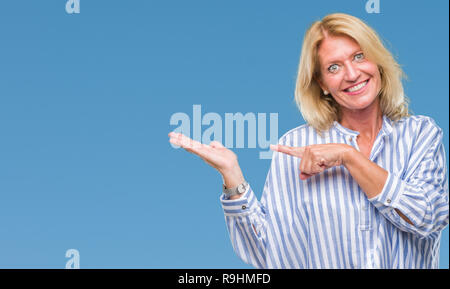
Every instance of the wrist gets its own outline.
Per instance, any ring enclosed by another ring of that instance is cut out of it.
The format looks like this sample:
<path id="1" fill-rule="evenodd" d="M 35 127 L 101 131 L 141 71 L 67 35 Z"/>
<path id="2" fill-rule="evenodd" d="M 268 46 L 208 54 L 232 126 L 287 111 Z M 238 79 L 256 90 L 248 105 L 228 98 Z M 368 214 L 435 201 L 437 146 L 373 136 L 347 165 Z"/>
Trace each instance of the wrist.
<path id="1" fill-rule="evenodd" d="M 231 188 L 225 188 L 227 187 L 223 186 L 223 193 L 224 194 L 226 199 L 230 199 L 239 198 L 248 190 L 249 186 L 249 185 L 245 180 L 244 182 L 235 187 Z"/>
<path id="2" fill-rule="evenodd" d="M 238 164 L 235 165 L 231 167 L 220 171 L 221 174 L 223 179 L 223 184 L 224 184 L 226 188 L 232 188 L 237 186 L 245 181 L 241 170 Z"/>
<path id="3" fill-rule="evenodd" d="M 341 160 L 342 160 L 342 165 L 346 167 L 353 162 L 357 153 L 359 153 L 355 148 L 349 145 L 346 145 L 346 147 L 344 151 L 343 152 Z"/>

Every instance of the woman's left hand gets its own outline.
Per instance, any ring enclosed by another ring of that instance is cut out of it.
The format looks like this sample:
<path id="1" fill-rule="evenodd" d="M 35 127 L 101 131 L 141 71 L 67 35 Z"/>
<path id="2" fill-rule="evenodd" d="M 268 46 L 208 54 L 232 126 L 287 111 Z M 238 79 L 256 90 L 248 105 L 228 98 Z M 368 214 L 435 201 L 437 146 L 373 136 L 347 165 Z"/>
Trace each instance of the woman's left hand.
<path id="1" fill-rule="evenodd" d="M 302 158 L 299 166 L 300 174 L 300 179 L 305 180 L 315 175 L 320 173 L 329 168 L 336 166 L 344 165 L 345 161 L 345 157 L 347 153 L 354 149 L 352 146 L 345 144 L 338 144 L 333 143 L 329 144 L 319 144 L 302 147 L 293 147 L 281 145 L 271 145 L 270 148 L 275 151 L 287 154 L 292 156 Z"/>

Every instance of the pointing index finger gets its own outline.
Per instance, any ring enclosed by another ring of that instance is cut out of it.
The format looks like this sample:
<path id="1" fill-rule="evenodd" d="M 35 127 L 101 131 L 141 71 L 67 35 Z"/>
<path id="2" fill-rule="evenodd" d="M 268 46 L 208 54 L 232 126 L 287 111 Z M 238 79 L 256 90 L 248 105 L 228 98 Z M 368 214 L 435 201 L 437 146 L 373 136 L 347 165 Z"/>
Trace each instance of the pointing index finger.
<path id="1" fill-rule="evenodd" d="M 275 151 L 287 154 L 292 156 L 301 158 L 303 156 L 304 148 L 302 147 L 293 147 L 277 144 L 279 145 L 270 145 L 270 150 L 271 148 L 274 152 Z"/>

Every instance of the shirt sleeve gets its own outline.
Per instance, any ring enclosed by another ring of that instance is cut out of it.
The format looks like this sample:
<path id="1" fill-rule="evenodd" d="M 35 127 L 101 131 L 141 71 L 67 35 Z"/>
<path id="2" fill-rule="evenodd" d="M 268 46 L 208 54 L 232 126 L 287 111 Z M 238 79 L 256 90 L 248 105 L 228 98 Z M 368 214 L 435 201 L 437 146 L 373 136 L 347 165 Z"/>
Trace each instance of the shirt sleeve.
<path id="1" fill-rule="evenodd" d="M 235 252 L 243 261 L 257 268 L 266 268 L 266 251 L 265 240 L 266 216 L 264 208 L 258 200 L 250 186 L 241 198 L 234 200 L 226 200 L 224 193 L 220 197 L 230 238 Z"/>
<path id="2" fill-rule="evenodd" d="M 446 174 L 446 168 L 445 151 L 442 142 L 443 135 L 442 130 L 431 121 L 421 127 L 420 133 L 414 143 L 413 150 L 409 159 L 407 171 L 400 176 L 395 172 L 388 172 L 388 176 L 384 186 L 380 194 L 368 200 L 381 212 L 381 214 L 401 230 L 415 234 L 422 238 L 426 238 L 432 233 L 443 230 L 447 225 L 449 221 L 448 182 Z M 413 224 L 411 225 L 398 215 L 395 209 L 397 209 L 407 217 Z"/>
<path id="3" fill-rule="evenodd" d="M 250 186 L 241 198 L 234 200 L 227 200 L 223 193 L 220 198 L 224 212 L 227 228 L 233 248 L 237 255 L 245 262 L 257 268 L 276 268 L 293 267 L 289 263 L 288 257 L 281 254 L 276 250 L 280 245 L 278 241 L 284 233 L 283 229 L 291 218 L 291 209 L 292 205 L 288 201 L 288 195 L 292 193 L 290 188 L 286 187 L 287 177 L 287 173 L 285 168 L 281 163 L 286 161 L 287 156 L 280 153 L 274 152 L 262 195 L 260 202 Z M 292 145 L 281 138 L 279 144 Z"/>

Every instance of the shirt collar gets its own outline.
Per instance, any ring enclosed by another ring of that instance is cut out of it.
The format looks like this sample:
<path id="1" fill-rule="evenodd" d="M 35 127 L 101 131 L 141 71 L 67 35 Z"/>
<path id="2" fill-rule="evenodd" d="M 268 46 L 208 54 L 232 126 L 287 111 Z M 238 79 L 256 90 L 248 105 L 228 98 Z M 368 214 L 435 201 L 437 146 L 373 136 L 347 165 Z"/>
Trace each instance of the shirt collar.
<path id="1" fill-rule="evenodd" d="M 344 135 L 354 137 L 359 135 L 360 133 L 357 131 L 352 130 L 343 126 L 338 122 L 334 120 L 333 127 L 337 130 Z M 383 120 L 382 127 L 379 133 L 379 134 L 384 136 L 392 133 L 393 129 L 391 121 L 387 116 L 383 115 Z"/>

